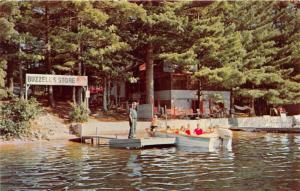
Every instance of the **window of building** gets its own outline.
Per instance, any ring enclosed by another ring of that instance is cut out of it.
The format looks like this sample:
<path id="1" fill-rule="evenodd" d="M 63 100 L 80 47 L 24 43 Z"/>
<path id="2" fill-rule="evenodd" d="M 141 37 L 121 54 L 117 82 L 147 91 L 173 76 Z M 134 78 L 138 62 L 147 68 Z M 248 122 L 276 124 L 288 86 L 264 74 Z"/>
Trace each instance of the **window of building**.
<path id="1" fill-rule="evenodd" d="M 177 90 L 186 90 L 187 88 L 187 80 L 185 75 L 175 76 L 176 75 L 172 76 L 172 89 Z"/>

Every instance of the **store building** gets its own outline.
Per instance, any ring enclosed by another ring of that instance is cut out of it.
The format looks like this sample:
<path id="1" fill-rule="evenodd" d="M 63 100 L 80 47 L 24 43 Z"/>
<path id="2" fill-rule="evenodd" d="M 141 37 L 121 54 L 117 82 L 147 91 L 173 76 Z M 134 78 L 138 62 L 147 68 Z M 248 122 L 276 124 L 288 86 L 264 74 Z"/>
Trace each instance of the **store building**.
<path id="1" fill-rule="evenodd" d="M 209 116 L 218 110 L 216 107 L 222 107 L 222 111 L 227 114 L 229 114 L 230 104 L 230 91 L 226 91 L 218 89 L 214 89 L 214 87 L 207 87 L 201 91 L 201 100 L 199 104 L 198 97 L 198 86 L 197 80 L 192 78 L 192 72 L 182 72 L 169 66 L 171 65 L 162 64 L 154 66 L 154 113 L 161 113 L 166 108 L 167 112 L 172 115 L 189 115 L 197 113 L 197 109 L 203 116 Z M 126 97 L 130 100 L 138 101 L 141 105 L 146 103 L 146 71 L 145 64 L 140 64 L 139 67 L 134 68 L 133 72 L 135 77 L 138 78 L 137 83 L 126 83 Z M 218 101 L 211 98 L 218 97 Z"/>

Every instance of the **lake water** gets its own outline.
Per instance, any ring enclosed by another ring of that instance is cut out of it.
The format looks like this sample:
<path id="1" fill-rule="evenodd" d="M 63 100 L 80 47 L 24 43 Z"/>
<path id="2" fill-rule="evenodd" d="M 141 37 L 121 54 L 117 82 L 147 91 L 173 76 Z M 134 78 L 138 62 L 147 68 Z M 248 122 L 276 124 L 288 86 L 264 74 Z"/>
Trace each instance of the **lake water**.
<path id="1" fill-rule="evenodd" d="M 234 132 L 233 150 L 229 152 L 222 150 L 211 153 L 194 150 L 170 148 L 139 150 L 133 150 L 111 149 L 103 146 L 99 147 L 69 142 L 48 142 L 0 147 L 0 191 L 13 190 L 138 190 L 229 190 L 247 190 L 300 190 L 300 134 L 274 134 L 239 132 Z"/>

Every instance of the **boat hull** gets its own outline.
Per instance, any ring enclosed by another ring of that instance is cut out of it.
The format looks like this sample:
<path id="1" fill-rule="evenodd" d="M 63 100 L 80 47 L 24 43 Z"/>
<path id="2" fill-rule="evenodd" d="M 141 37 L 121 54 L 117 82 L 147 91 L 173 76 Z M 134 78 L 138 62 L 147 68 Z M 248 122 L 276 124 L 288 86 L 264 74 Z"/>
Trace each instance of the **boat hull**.
<path id="1" fill-rule="evenodd" d="M 185 147 L 202 148 L 211 152 L 215 151 L 215 150 L 220 148 L 223 147 L 229 150 L 231 150 L 231 146 L 232 140 L 231 142 L 231 137 L 221 138 L 218 134 L 214 134 L 210 136 L 202 136 L 197 137 L 191 136 L 181 135 L 169 133 L 159 132 L 155 132 L 154 136 L 158 137 L 167 138 L 176 138 L 176 146 L 181 147 Z"/>

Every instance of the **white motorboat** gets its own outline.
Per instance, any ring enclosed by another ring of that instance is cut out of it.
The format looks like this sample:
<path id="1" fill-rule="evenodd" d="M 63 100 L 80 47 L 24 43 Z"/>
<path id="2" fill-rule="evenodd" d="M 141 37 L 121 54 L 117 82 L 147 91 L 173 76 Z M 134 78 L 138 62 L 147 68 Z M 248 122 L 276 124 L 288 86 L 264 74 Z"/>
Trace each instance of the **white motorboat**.
<path id="1" fill-rule="evenodd" d="M 217 149 L 224 148 L 228 150 L 232 150 L 232 134 L 231 130 L 223 128 L 217 128 L 213 131 L 215 132 L 200 134 L 202 135 L 187 135 L 184 133 L 176 133 L 172 130 L 158 129 L 154 132 L 152 132 L 152 136 L 158 137 L 169 138 L 176 138 L 176 146 L 181 147 L 187 147 L 202 148 L 206 149 L 211 152 L 215 151 Z"/>

